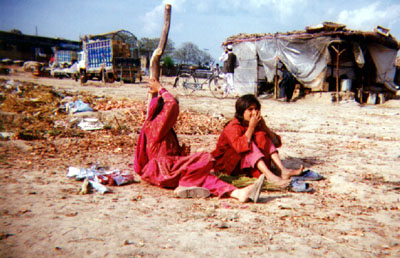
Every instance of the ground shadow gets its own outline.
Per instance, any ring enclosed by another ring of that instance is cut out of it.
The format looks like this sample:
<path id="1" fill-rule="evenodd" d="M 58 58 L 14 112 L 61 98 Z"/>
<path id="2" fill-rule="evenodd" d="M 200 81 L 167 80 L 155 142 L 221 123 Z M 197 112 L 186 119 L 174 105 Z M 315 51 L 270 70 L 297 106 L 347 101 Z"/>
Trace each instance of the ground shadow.
<path id="1" fill-rule="evenodd" d="M 259 198 L 257 203 L 268 203 L 276 199 L 287 198 L 290 196 L 288 195 L 281 195 L 277 196 L 273 196 L 261 197 Z"/>
<path id="2" fill-rule="evenodd" d="M 396 182 L 390 181 L 385 181 L 384 184 L 388 185 L 390 189 L 387 190 L 391 191 L 395 191 L 400 193 L 400 181 L 394 181 Z"/>
<path id="3" fill-rule="evenodd" d="M 316 165 L 320 165 L 324 164 L 324 161 L 323 161 L 316 156 L 311 156 L 309 157 L 300 157 L 302 158 L 287 157 L 281 161 L 284 163 L 282 164 L 286 165 L 286 164 L 290 165 L 293 163 L 297 165 L 298 167 L 301 163 L 302 164 L 306 167 L 310 167 Z"/>
<path id="4" fill-rule="evenodd" d="M 313 157 L 305 157 L 299 158 L 291 157 L 287 157 L 284 159 L 282 159 L 282 164 L 287 168 L 294 169 L 298 169 L 302 164 L 306 170 L 307 167 L 308 168 L 312 167 L 316 165 L 321 165 L 325 163 L 317 157 L 315 156 L 311 156 Z M 272 171 L 277 174 L 280 175 L 280 171 L 274 166 L 272 166 Z"/>

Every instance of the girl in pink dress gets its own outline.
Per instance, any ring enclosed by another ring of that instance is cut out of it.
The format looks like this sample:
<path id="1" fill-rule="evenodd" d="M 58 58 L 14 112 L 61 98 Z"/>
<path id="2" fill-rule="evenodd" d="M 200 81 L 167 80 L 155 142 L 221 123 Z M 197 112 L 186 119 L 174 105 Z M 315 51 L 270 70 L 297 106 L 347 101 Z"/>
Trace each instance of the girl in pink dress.
<path id="1" fill-rule="evenodd" d="M 159 96 L 152 99 L 147 117 L 141 130 L 135 155 L 134 167 L 136 173 L 140 175 L 142 179 L 154 185 L 166 188 L 175 188 L 175 194 L 179 197 L 207 197 L 209 194 L 220 197 L 226 196 L 235 198 L 242 202 L 252 199 L 256 203 L 265 178 L 261 178 L 255 183 L 245 188 L 239 189 L 221 180 L 210 172 L 214 165 L 214 160 L 210 153 L 205 152 L 188 155 L 179 144 L 176 133 L 174 132 L 173 127 L 177 120 L 179 112 L 179 104 L 173 96 L 155 80 L 150 80 L 150 89 L 153 94 L 157 93 Z"/>

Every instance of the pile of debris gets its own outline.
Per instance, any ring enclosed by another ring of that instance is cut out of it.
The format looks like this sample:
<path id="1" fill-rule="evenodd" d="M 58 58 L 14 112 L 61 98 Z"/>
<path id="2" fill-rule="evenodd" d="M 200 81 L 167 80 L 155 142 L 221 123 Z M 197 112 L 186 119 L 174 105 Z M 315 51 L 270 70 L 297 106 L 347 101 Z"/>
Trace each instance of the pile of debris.
<path id="1" fill-rule="evenodd" d="M 216 117 L 193 111 L 181 110 L 178 120 L 174 128 L 177 134 L 196 135 L 219 134 L 222 130 L 227 121 L 224 117 Z M 117 123 L 121 123 L 128 124 L 131 129 L 137 128 L 140 129 L 146 117 L 147 104 L 143 101 L 117 100 L 108 99 L 96 100 L 93 106 L 95 110 L 104 111 L 122 109 L 126 116 L 123 120 Z"/>
<path id="2" fill-rule="evenodd" d="M 56 91 L 51 87 L 24 82 L 2 80 L 0 83 L 0 132 L 6 132 L 13 135 L 9 138 L 26 140 L 45 139 L 52 137 L 84 137 L 88 132 L 79 127 L 79 123 L 86 122 L 87 118 L 73 115 L 76 111 L 75 103 L 90 107 L 90 111 L 97 112 L 95 116 L 102 120 L 102 114 L 112 111 L 118 112 L 124 114 L 118 120 L 114 112 L 110 113 L 118 125 L 114 128 L 109 125 L 93 128 L 91 130 L 102 129 L 120 131 L 127 133 L 139 131 L 145 119 L 146 111 L 146 103 L 142 101 L 119 100 L 115 100 L 108 98 L 97 98 L 90 95 L 72 95 L 71 93 Z M 226 121 L 198 113 L 183 110 L 180 115 L 175 129 L 178 134 L 196 135 L 217 134 L 221 131 Z"/>
<path id="3" fill-rule="evenodd" d="M 175 129 L 178 134 L 196 135 L 219 134 L 222 130 L 227 121 L 224 117 L 219 118 L 217 117 L 210 117 L 209 115 L 201 114 L 196 112 L 184 110 L 180 114 L 176 125 L 176 129 Z"/>
<path id="4" fill-rule="evenodd" d="M 43 138 L 47 134 L 52 134 L 53 127 L 53 123 L 56 119 L 56 117 L 65 116 L 65 112 L 63 112 L 59 104 L 62 97 L 50 87 L 36 85 L 32 83 L 23 83 L 11 80 L 9 81 L 0 81 L 0 117 L 1 131 L 13 132 L 18 139 L 23 139 L 30 140 Z"/>

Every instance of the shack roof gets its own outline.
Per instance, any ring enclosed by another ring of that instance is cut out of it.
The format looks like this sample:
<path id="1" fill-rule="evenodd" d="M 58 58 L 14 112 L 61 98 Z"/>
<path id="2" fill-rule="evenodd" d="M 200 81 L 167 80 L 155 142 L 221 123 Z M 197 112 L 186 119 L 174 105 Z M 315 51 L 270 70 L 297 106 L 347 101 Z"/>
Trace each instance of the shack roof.
<path id="1" fill-rule="evenodd" d="M 391 49 L 400 50 L 400 43 L 390 34 L 388 29 L 378 26 L 372 31 L 364 32 L 366 31 L 351 30 L 346 28 L 346 25 L 329 22 L 325 22 L 315 26 L 309 26 L 304 29 L 306 30 L 288 32 L 284 33 L 278 32 L 273 34 L 269 33 L 251 34 L 241 33 L 230 37 L 225 40 L 222 45 L 225 46 L 229 44 L 236 44 L 242 42 L 247 42 L 278 38 L 291 40 L 313 39 L 311 38 L 326 37 L 337 38 L 343 40 L 350 40 L 360 42 L 373 42 L 381 44 Z"/>

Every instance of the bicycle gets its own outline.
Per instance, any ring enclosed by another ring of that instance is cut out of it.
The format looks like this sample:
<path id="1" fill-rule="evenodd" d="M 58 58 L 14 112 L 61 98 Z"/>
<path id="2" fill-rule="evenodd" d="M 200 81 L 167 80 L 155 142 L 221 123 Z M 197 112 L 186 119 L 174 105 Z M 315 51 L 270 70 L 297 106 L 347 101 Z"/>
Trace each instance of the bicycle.
<path id="1" fill-rule="evenodd" d="M 203 90 L 204 85 L 207 84 L 210 91 L 213 96 L 217 98 L 224 98 L 225 96 L 223 86 L 223 80 L 220 76 L 219 70 L 215 69 L 214 70 L 200 69 L 196 68 L 192 66 L 188 67 L 189 66 L 180 66 L 177 75 L 175 79 L 174 86 L 175 87 L 181 86 L 183 88 L 186 95 L 192 95 L 195 91 L 199 91 Z"/>

